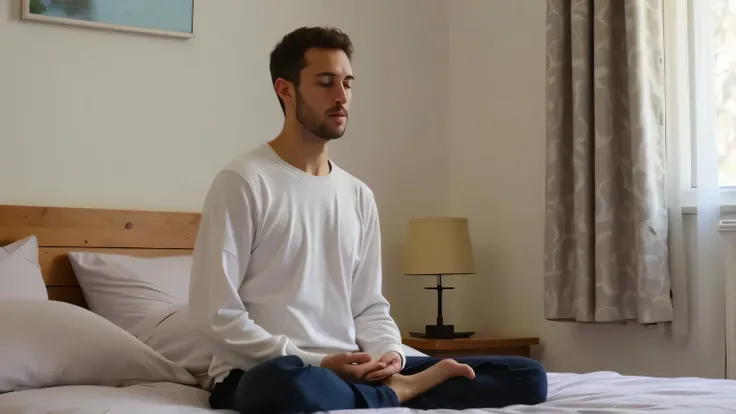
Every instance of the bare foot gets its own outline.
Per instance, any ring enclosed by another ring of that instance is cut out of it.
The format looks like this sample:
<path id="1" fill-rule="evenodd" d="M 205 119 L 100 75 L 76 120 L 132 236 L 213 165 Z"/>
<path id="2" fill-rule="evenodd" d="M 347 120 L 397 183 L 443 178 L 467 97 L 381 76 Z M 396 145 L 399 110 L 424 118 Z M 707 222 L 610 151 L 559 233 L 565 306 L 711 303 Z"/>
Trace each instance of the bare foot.
<path id="1" fill-rule="evenodd" d="M 451 378 L 458 377 L 465 377 L 469 379 L 475 379 L 475 374 L 472 368 L 465 364 L 461 364 L 452 359 L 443 359 L 431 367 L 417 374 L 408 376 L 397 374 L 393 375 L 386 380 L 384 384 L 391 388 L 396 393 L 400 403 L 408 401 Z"/>

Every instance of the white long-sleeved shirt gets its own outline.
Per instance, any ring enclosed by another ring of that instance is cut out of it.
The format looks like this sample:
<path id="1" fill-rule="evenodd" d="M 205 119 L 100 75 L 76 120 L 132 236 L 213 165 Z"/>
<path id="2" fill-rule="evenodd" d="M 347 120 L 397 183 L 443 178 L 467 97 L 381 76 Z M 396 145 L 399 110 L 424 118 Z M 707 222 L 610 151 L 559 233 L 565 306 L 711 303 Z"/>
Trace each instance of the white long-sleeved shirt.
<path id="1" fill-rule="evenodd" d="M 399 331 L 389 312 L 389 304 L 382 294 L 382 272 L 379 219 L 373 193 L 366 185 L 330 161 L 332 171 L 326 176 L 310 175 L 283 161 L 267 143 L 234 160 L 217 175 L 207 194 L 194 251 L 189 310 L 192 321 L 212 347 L 214 357 L 208 373 L 215 379 L 221 379 L 233 368 L 247 369 L 272 358 L 288 355 L 299 356 L 305 364 L 318 366 L 327 354 L 362 350 L 377 358 L 389 351 L 397 352 L 405 364 Z"/>

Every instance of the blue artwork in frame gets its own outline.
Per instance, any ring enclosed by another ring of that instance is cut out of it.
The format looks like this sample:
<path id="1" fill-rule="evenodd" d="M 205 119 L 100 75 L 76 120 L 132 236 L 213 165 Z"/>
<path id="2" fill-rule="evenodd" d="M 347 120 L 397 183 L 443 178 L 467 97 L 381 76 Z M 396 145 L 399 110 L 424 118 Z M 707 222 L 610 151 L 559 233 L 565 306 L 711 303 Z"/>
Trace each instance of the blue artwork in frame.
<path id="1" fill-rule="evenodd" d="M 189 38 L 194 37 L 194 0 L 23 0 L 23 18 L 26 19 L 116 30 Z"/>

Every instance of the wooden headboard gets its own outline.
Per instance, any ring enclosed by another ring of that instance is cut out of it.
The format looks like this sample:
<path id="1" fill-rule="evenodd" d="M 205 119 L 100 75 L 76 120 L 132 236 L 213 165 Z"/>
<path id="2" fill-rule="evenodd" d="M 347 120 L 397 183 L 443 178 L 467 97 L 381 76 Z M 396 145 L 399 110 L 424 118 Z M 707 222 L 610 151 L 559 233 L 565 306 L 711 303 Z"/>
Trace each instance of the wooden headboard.
<path id="1" fill-rule="evenodd" d="M 132 256 L 147 257 L 188 254 L 193 250 L 200 218 L 200 213 L 169 212 L 57 207 L 0 205 L 0 247 L 34 234 L 39 241 L 39 262 L 50 299 L 67 302 L 86 307 L 86 303 L 67 256 L 70 251 L 90 251 L 127 254 Z"/>

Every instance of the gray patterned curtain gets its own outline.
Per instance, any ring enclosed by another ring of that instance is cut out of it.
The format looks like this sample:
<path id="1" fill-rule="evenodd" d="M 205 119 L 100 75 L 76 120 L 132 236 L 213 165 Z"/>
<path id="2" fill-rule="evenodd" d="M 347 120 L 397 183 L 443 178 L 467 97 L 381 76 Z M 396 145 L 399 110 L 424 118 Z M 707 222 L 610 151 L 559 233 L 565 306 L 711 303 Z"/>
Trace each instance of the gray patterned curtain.
<path id="1" fill-rule="evenodd" d="M 664 86 L 662 0 L 547 0 L 547 130 L 545 272 L 545 319 L 584 322 L 614 322 L 634 320 L 644 324 L 673 321 L 673 310 L 670 289 L 668 246 L 668 222 L 665 191 L 666 154 L 664 136 Z"/>

